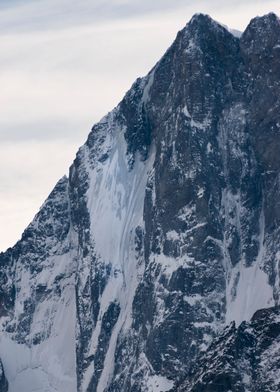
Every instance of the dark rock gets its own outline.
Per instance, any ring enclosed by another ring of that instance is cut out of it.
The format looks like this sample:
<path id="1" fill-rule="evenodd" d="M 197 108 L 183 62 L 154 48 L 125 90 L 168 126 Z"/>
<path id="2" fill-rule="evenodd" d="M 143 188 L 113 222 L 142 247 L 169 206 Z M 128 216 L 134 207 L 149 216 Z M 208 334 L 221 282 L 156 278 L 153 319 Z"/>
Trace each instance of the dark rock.
<path id="1" fill-rule="evenodd" d="M 279 372 L 280 348 L 280 307 L 258 310 L 250 322 L 243 322 L 238 328 L 233 324 L 225 329 L 219 337 L 215 339 L 208 349 L 205 354 L 199 356 L 193 364 L 189 373 L 184 381 L 173 389 L 177 392 L 217 392 L 242 392 L 248 391 L 257 392 L 279 391 L 280 385 L 280 381 L 276 374 Z"/>
<path id="2" fill-rule="evenodd" d="M 239 40 L 207 15 L 197 14 L 178 34 L 175 41 L 147 76 L 136 81 L 118 106 L 93 127 L 84 146 L 80 148 L 67 178 L 60 180 L 18 243 L 0 256 L 0 316 L 4 318 L 4 337 L 39 352 L 50 342 L 50 350 L 61 359 L 62 350 L 53 343 L 53 336 L 73 348 L 71 360 L 76 362 L 76 374 L 65 359 L 60 360 L 63 382 L 73 376 L 71 385 L 79 391 L 135 392 L 158 391 L 161 385 L 167 392 L 174 384 L 183 391 L 276 391 L 278 387 L 275 373 L 280 366 L 268 356 L 271 352 L 278 359 L 279 328 L 276 309 L 257 311 L 251 323 L 247 322 L 256 310 L 279 302 L 280 224 L 280 117 L 280 65 L 279 19 L 273 14 L 253 19 Z M 56 377 L 40 364 L 53 383 Z M 230 321 L 246 321 L 237 328 Z"/>

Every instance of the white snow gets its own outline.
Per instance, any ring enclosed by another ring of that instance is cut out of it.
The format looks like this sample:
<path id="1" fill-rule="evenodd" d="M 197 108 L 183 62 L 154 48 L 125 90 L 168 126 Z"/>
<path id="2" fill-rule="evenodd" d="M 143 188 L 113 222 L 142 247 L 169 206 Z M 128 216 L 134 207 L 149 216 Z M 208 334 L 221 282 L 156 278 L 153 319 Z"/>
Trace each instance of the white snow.
<path id="1" fill-rule="evenodd" d="M 225 234 L 223 240 L 211 239 L 219 245 L 223 254 L 223 265 L 226 277 L 226 301 L 227 305 L 226 318 L 226 324 L 235 321 L 238 325 L 244 320 L 249 320 L 258 309 L 262 308 L 266 308 L 274 305 L 273 290 L 268 281 L 268 276 L 264 270 L 264 264 L 266 251 L 265 240 L 265 224 L 263 210 L 260 215 L 259 226 L 259 251 L 257 256 L 251 266 L 246 266 L 242 250 L 242 235 L 243 231 L 242 222 L 248 212 L 242 201 L 240 192 L 233 194 L 227 187 L 222 194 L 222 210 L 227 232 Z M 246 139 L 246 112 L 241 104 L 236 104 L 225 113 L 225 118 L 224 123 L 220 126 L 219 144 L 222 154 L 225 176 L 228 177 L 228 164 L 227 149 L 229 145 L 232 155 L 242 159 L 242 152 L 239 147 L 239 143 L 245 143 Z M 231 243 L 231 237 L 230 233 L 233 227 L 238 234 L 241 244 L 241 255 L 240 260 L 236 260 L 237 263 L 233 268 L 228 250 Z M 229 139 L 229 130 L 231 135 L 231 139 Z"/>
<path id="2" fill-rule="evenodd" d="M 191 128 L 192 127 L 202 130 L 205 130 L 211 123 L 210 119 L 206 116 L 204 120 L 202 121 L 196 121 L 191 115 L 188 109 L 187 105 L 186 105 L 182 108 L 182 112 L 190 121 Z"/>
<path id="3" fill-rule="evenodd" d="M 167 379 L 167 378 L 160 375 L 154 375 L 149 377 L 147 385 L 148 391 L 149 392 L 167 392 L 174 387 L 174 382 L 171 380 Z"/>
<path id="4" fill-rule="evenodd" d="M 194 204 L 192 205 L 187 205 L 180 210 L 178 216 L 179 219 L 184 221 L 189 219 L 195 212 L 195 206 Z"/>
<path id="5" fill-rule="evenodd" d="M 149 170 L 153 161 L 153 157 L 145 164 L 138 159 L 135 163 L 133 170 L 129 171 L 126 156 L 126 143 L 120 129 L 118 134 L 113 139 L 111 134 L 106 136 L 111 139 L 112 144 L 109 159 L 98 167 L 93 170 L 89 168 L 90 180 L 90 186 L 88 192 L 88 206 L 91 218 L 91 230 L 96 252 L 104 262 L 109 263 L 118 268 L 124 273 L 126 267 L 124 264 L 127 251 L 127 246 L 131 240 L 130 238 L 132 229 L 142 224 L 142 216 L 146 183 Z"/>
<path id="6" fill-rule="evenodd" d="M 174 230 L 172 230 L 168 232 L 167 231 L 166 236 L 167 240 L 174 241 L 181 239 L 180 238 L 180 236 L 178 232 Z"/>
<path id="7" fill-rule="evenodd" d="M 207 144 L 207 152 L 208 154 L 212 152 L 213 150 L 212 145 L 209 141 Z"/>
<path id="8" fill-rule="evenodd" d="M 144 88 L 143 89 L 142 102 L 145 104 L 149 101 L 150 97 L 150 90 L 153 84 L 154 80 L 154 75 L 156 67 L 147 75 L 147 76 L 144 80 L 146 84 Z"/>
<path id="9" fill-rule="evenodd" d="M 273 294 L 273 290 L 268 281 L 268 277 L 266 273 L 260 269 L 260 266 L 256 264 L 250 267 L 246 267 L 240 262 L 232 272 L 229 284 L 227 288 L 227 307 L 226 322 L 227 324 L 234 320 L 238 326 L 244 320 L 250 320 L 253 315 L 258 309 L 270 307 L 274 305 Z M 236 296 L 233 295 L 233 290 L 235 279 L 239 279 L 236 288 Z"/>
<path id="10" fill-rule="evenodd" d="M 226 25 L 220 23 L 221 25 L 233 35 L 237 38 L 240 38 L 242 36 L 243 32 L 239 30 L 235 29 L 233 29 L 229 27 Z"/>
<path id="11" fill-rule="evenodd" d="M 185 49 L 185 53 L 187 54 L 191 54 L 194 50 L 199 50 L 199 49 L 195 43 L 194 39 L 191 38 L 189 41 L 188 47 Z"/>
<path id="12" fill-rule="evenodd" d="M 234 320 L 238 326 L 243 320 L 250 320 L 253 315 L 258 309 L 267 308 L 274 305 L 273 293 L 273 289 L 268 280 L 268 276 L 262 269 L 263 261 L 265 254 L 264 231 L 264 214 L 262 210 L 260 218 L 259 252 L 257 258 L 251 267 L 246 267 L 242 259 L 231 272 L 227 287 L 227 292 L 226 294 L 227 302 L 226 324 Z"/>
<path id="13" fill-rule="evenodd" d="M 185 234 L 187 234 L 193 232 L 193 231 L 205 226 L 208 223 L 204 222 L 200 222 L 202 223 L 198 223 L 189 229 L 185 230 L 184 233 Z"/>
<path id="14" fill-rule="evenodd" d="M 188 110 L 187 105 L 185 105 L 182 110 L 183 114 L 188 118 L 191 118 L 191 116 Z"/>
<path id="15" fill-rule="evenodd" d="M 183 297 L 184 301 L 188 302 L 191 306 L 194 306 L 196 303 L 201 301 L 205 299 L 200 295 L 198 294 L 193 294 L 195 295 L 187 296 L 186 295 Z"/>
<path id="16" fill-rule="evenodd" d="M 75 305 L 75 292 L 74 285 L 69 285 L 65 289 L 62 297 L 59 303 L 52 303 L 41 304 L 41 308 L 38 311 L 41 315 L 35 313 L 35 319 L 46 316 L 47 308 L 55 312 L 51 334 L 49 338 L 39 344 L 35 345 L 19 344 L 12 340 L 7 333 L 1 332 L 0 341 L 0 354 L 7 379 L 9 383 L 9 392 L 33 392 L 37 391 L 48 392 L 76 392 L 76 365 L 75 342 L 75 316 L 76 312 Z M 49 323 L 46 317 L 41 322 Z M 52 305 L 55 309 L 50 309 Z"/>
<path id="17" fill-rule="evenodd" d="M 198 198 L 202 198 L 204 194 L 205 190 L 204 188 L 200 187 L 199 188 L 197 192 L 197 194 Z"/>
<path id="18" fill-rule="evenodd" d="M 211 123 L 210 119 L 206 117 L 203 121 L 197 121 L 192 118 L 191 117 L 191 121 L 190 123 L 191 127 L 192 127 L 196 128 L 200 130 L 204 130 L 208 128 L 211 124 Z"/>
<path id="19" fill-rule="evenodd" d="M 162 273 L 168 277 L 169 279 L 172 275 L 174 271 L 175 272 L 178 268 L 182 267 L 183 268 L 188 268 L 193 259 L 185 255 L 181 257 L 176 258 L 167 256 L 162 253 L 161 254 L 157 254 L 153 256 L 153 259 L 155 263 L 160 265 L 162 270 Z"/>
<path id="20" fill-rule="evenodd" d="M 275 288 L 279 293 L 280 289 L 280 251 L 277 251 L 276 255 L 275 272 Z"/>
<path id="21" fill-rule="evenodd" d="M 120 304 L 120 314 L 111 334 L 109 346 L 105 358 L 103 370 L 98 383 L 97 392 L 102 392 L 108 384 L 114 371 L 114 356 L 118 335 L 122 329 L 129 329 L 132 321 L 131 317 L 132 303 L 136 288 L 143 273 L 144 264 L 138 258 L 135 251 L 135 230 L 138 226 L 143 227 L 143 214 L 145 191 L 148 176 L 152 168 L 154 160 L 154 152 L 147 161 L 142 162 L 137 156 L 132 170 L 128 168 L 126 152 L 127 146 L 123 135 L 124 130 L 113 125 L 108 117 L 109 127 L 105 142 L 110 148 L 109 158 L 104 162 L 97 163 L 93 170 L 88 163 L 88 172 L 90 176 L 90 184 L 88 192 L 88 207 L 91 219 L 91 235 L 96 253 L 101 262 L 112 265 L 112 273 L 100 299 L 100 311 L 98 320 L 92 336 L 90 354 L 94 354 L 97 348 L 99 335 L 101 330 L 102 318 L 111 303 L 115 301 Z M 86 389 L 86 380 L 85 380 L 82 388 Z"/>
<path id="22" fill-rule="evenodd" d="M 236 37 L 236 38 L 240 38 L 242 36 L 243 32 L 239 30 L 235 29 L 229 28 L 229 32 L 232 32 L 230 33 Z"/>

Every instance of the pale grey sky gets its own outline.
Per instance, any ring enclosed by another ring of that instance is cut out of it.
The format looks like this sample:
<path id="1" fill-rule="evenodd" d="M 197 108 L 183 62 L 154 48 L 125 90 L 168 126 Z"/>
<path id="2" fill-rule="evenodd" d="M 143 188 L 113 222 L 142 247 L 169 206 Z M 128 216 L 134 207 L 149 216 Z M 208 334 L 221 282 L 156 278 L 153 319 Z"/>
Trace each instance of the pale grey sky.
<path id="1" fill-rule="evenodd" d="M 79 0 L 1 0 L 0 5 L 0 210 L 0 251 L 15 243 L 59 178 L 66 173 L 78 147 L 83 143 L 92 125 L 116 105 L 136 78 L 145 75 L 172 42 L 178 30 L 182 28 L 196 12 L 208 13 L 215 19 L 233 28 L 243 30 L 251 18 L 272 11 L 280 15 L 279 0 L 246 1 L 236 0 L 229 1 L 211 0 Z"/>

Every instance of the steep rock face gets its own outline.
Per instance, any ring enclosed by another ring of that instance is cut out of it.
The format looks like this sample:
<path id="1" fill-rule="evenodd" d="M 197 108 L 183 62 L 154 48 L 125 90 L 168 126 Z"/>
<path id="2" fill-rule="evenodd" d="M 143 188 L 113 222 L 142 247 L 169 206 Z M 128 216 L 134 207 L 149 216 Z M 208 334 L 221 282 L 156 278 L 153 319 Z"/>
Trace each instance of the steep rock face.
<path id="1" fill-rule="evenodd" d="M 2 329 L 7 333 L 1 333 L 0 340 L 0 351 L 3 356 L 3 366 L 9 382 L 9 391 L 23 390 L 27 392 L 31 388 L 42 390 L 63 390 L 76 391 L 75 327 L 76 323 L 75 308 L 75 277 L 77 252 L 76 235 L 71 229 L 68 189 L 68 180 L 65 176 L 58 183 L 32 222 L 24 232 L 21 240 L 11 249 L 1 256 L 1 269 L 4 285 L 1 285 L 2 295 L 2 311 L 3 315 L 1 319 Z"/>
<path id="2" fill-rule="evenodd" d="M 280 387 L 279 367 L 280 353 L 280 312 L 279 307 L 276 307 L 257 311 L 250 322 L 244 322 L 237 328 L 233 322 L 210 346 L 206 353 L 199 357 L 188 375 L 186 381 L 176 388 L 176 392 L 215 392 L 239 392 L 252 391 L 256 392 L 279 391 Z"/>
<path id="3" fill-rule="evenodd" d="M 11 391 L 30 391 L 30 384 L 40 390 L 116 392 L 168 391 L 188 372 L 194 358 L 206 349 L 214 337 L 231 321 L 249 320 L 256 310 L 274 305 L 279 300 L 279 263 L 280 259 L 278 142 L 279 136 L 279 80 L 280 48 L 279 19 L 273 14 L 254 19 L 239 40 L 207 16 L 199 14 L 194 16 L 162 58 L 145 78 L 138 79 L 117 107 L 94 126 L 84 146 L 79 151 L 67 177 L 60 180 L 34 220 L 15 247 L 0 255 L 0 309 L 2 332 L 0 340 L 0 354 Z"/>
<path id="4" fill-rule="evenodd" d="M 0 391 L 3 392 L 8 392 L 8 383 L 6 378 L 5 375 L 2 363 L 0 360 Z"/>

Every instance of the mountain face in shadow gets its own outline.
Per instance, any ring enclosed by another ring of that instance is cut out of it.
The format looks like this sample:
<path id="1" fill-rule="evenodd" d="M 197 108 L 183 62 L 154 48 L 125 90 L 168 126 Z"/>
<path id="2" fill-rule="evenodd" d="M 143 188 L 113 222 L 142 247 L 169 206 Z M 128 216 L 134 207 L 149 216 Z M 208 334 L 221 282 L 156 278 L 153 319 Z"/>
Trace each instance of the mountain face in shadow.
<path id="1" fill-rule="evenodd" d="M 178 34 L 173 44 L 146 77 L 137 80 L 117 107 L 93 127 L 85 144 L 79 150 L 67 176 L 60 180 L 16 245 L 0 255 L 0 354 L 5 374 L 0 372 L 0 382 L 11 391 L 30 392 L 30 388 L 51 392 L 162 392 L 174 390 L 189 392 L 278 391 L 280 378 L 273 380 L 273 372 L 279 373 L 279 364 L 269 362 L 270 355 L 278 350 L 278 308 L 271 308 L 279 304 L 280 218 L 280 23 L 275 14 L 254 18 L 239 39 L 206 15 L 197 14 Z M 255 378 L 254 367 L 267 370 L 268 379 L 262 369 Z"/>

